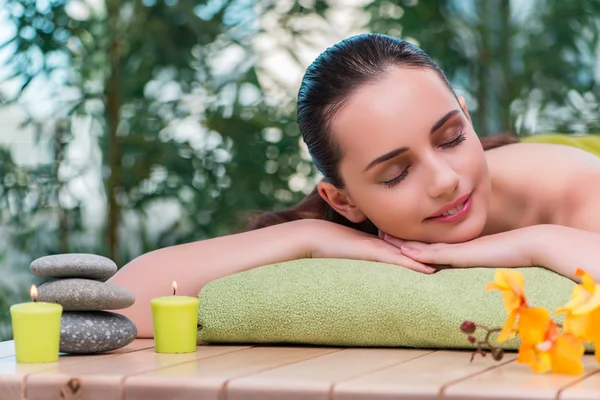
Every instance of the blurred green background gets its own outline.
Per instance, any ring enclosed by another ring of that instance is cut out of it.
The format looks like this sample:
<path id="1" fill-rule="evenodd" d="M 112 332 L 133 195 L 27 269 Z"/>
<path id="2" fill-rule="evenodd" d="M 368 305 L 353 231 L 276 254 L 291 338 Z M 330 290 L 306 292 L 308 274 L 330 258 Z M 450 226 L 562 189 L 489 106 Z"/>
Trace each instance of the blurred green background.
<path id="1" fill-rule="evenodd" d="M 109 256 L 121 266 L 142 253 L 165 246 L 227 234 L 243 228 L 245 212 L 288 207 L 311 190 L 318 177 L 303 146 L 295 120 L 295 97 L 304 70 L 323 49 L 350 35 L 365 32 L 387 33 L 417 43 L 444 68 L 459 94 L 466 97 L 479 136 L 510 131 L 523 136 L 549 132 L 572 134 L 600 132 L 598 115 L 600 92 L 600 1 L 528 0 L 399 0 L 395 1 L 243 0 L 0 0 L 0 243 L 0 341 L 11 338 L 9 305 L 27 300 L 29 286 L 37 281 L 28 271 L 30 261 L 43 255 L 68 252 L 88 252 Z"/>

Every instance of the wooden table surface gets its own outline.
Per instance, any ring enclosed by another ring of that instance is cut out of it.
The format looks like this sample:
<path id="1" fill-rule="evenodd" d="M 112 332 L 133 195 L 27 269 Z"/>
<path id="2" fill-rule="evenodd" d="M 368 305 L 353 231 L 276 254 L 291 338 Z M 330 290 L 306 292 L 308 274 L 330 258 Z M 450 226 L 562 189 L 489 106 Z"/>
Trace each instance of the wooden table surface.
<path id="1" fill-rule="evenodd" d="M 111 353 L 88 356 L 61 355 L 59 362 L 47 364 L 16 364 L 13 341 L 0 343 L 0 399 L 89 399 L 100 400 L 123 399 L 170 399 L 259 400 L 282 399 L 289 400 L 322 399 L 348 400 L 373 399 L 600 399 L 600 367 L 591 354 L 584 357 L 585 374 L 577 376 L 549 374 L 540 375 L 530 372 L 529 367 L 515 362 L 516 353 L 508 353 L 501 362 L 492 361 L 489 355 L 485 358 L 477 357 L 471 364 L 469 351 L 439 351 L 408 349 L 383 349 L 277 346 L 198 346 L 195 354 L 155 354 L 152 340 L 137 340 L 126 347 Z"/>

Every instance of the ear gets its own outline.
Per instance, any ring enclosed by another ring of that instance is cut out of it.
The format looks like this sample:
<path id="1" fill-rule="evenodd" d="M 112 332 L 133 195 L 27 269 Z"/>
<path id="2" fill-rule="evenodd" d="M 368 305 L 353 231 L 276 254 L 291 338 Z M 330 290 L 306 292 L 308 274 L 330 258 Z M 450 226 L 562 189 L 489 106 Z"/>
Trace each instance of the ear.
<path id="1" fill-rule="evenodd" d="M 468 110 L 465 100 L 463 96 L 459 96 L 458 99 L 460 105 L 465 115 L 471 124 L 472 124 L 472 121 L 470 116 Z"/>
<path id="2" fill-rule="evenodd" d="M 358 207 L 354 204 L 352 200 L 344 190 L 336 187 L 328 182 L 321 181 L 317 186 L 318 191 L 320 195 L 333 209 L 353 223 L 359 223 L 365 221 L 366 217 Z"/>

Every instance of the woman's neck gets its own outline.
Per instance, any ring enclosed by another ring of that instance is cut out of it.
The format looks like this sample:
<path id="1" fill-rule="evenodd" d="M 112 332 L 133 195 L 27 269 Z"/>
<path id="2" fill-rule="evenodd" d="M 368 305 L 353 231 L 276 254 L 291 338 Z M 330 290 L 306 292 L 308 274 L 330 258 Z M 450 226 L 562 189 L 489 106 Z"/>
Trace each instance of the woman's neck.
<path id="1" fill-rule="evenodd" d="M 539 190 L 527 174 L 507 174 L 503 168 L 494 168 L 493 163 L 490 167 L 491 191 L 487 222 L 481 236 L 489 235 L 539 224 L 552 223 L 552 215 L 549 205 L 553 203 L 550 199 L 542 199 L 536 191 Z"/>

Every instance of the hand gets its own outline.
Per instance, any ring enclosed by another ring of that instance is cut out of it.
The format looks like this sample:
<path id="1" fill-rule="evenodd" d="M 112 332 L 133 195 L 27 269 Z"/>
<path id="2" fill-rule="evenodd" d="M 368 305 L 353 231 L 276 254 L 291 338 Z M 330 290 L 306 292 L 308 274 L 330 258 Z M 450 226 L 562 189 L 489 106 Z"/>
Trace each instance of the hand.
<path id="1" fill-rule="evenodd" d="M 533 241 L 526 228 L 478 238 L 467 242 L 452 244 L 440 243 L 430 244 L 419 242 L 403 240 L 384 233 L 379 235 L 384 241 L 399 248 L 404 255 L 416 261 L 426 264 L 440 266 L 463 267 L 495 267 L 499 268 L 512 267 L 523 267 L 532 265 L 531 252 L 532 246 L 528 246 Z"/>
<path id="2" fill-rule="evenodd" d="M 379 231 L 378 237 L 387 243 L 388 243 L 398 248 L 405 255 L 409 257 L 408 253 L 413 250 L 418 251 L 434 250 L 440 247 L 440 244 L 433 244 L 422 242 L 405 240 L 392 236 L 381 231 Z M 443 269 L 450 268 L 452 265 L 444 264 L 440 264 L 426 263 L 437 269 Z"/>
<path id="3" fill-rule="evenodd" d="M 374 236 L 337 224 L 326 221 L 316 220 L 311 220 L 307 233 L 309 237 L 309 248 L 307 256 L 314 258 L 341 258 L 372 261 L 398 265 L 412 270 L 429 274 L 435 272 L 435 268 L 416 261 L 402 254 L 400 249 Z"/>

